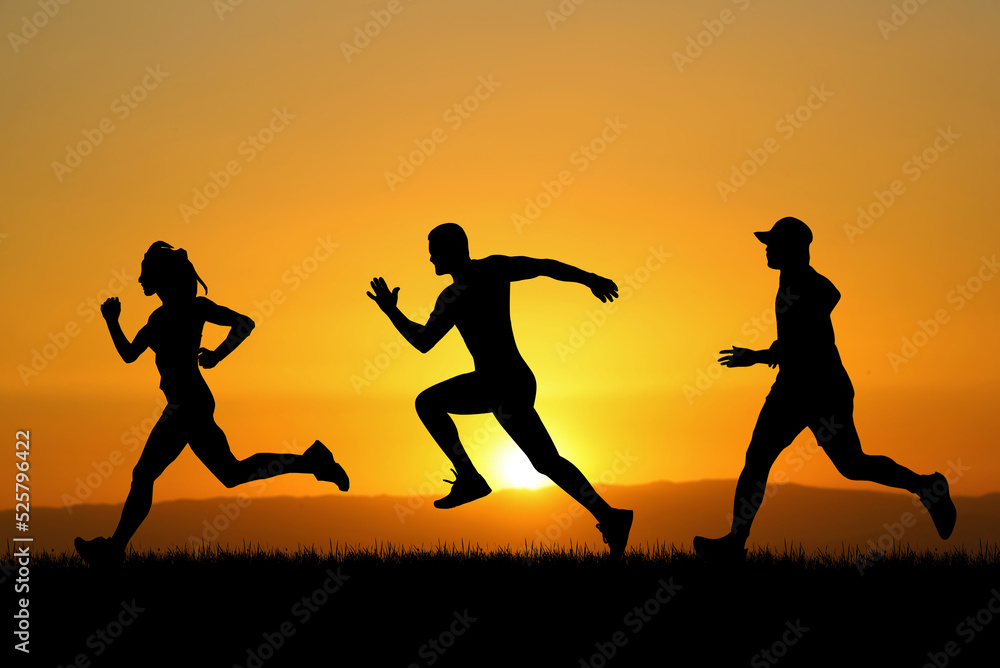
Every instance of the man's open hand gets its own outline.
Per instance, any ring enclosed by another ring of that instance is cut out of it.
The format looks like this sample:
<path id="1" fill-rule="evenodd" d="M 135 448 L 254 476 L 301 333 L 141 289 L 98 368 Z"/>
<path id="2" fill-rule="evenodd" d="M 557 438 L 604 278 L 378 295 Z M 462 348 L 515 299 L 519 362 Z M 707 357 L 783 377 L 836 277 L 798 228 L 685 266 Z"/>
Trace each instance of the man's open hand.
<path id="1" fill-rule="evenodd" d="M 372 291 L 366 293 L 379 307 L 384 312 L 396 307 L 398 299 L 399 286 L 390 291 L 383 277 L 375 277 L 370 283 Z"/>
<path id="2" fill-rule="evenodd" d="M 618 290 L 617 286 L 612 280 L 595 275 L 591 282 L 588 286 L 591 290 L 593 294 L 603 302 L 611 302 L 618 297 Z"/>
<path id="3" fill-rule="evenodd" d="M 723 356 L 718 361 L 723 365 L 729 367 L 746 367 L 754 365 L 757 361 L 757 351 L 734 346 L 732 349 L 719 351 Z"/>

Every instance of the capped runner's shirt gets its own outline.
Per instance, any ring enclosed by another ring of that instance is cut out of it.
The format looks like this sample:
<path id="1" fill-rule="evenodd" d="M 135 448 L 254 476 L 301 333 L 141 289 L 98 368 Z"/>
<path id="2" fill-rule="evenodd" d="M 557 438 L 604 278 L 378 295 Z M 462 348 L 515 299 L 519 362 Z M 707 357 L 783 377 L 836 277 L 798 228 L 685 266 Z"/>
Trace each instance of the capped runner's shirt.
<path id="1" fill-rule="evenodd" d="M 803 385 L 821 384 L 828 389 L 853 389 L 836 346 L 831 314 L 841 295 L 834 285 L 810 266 L 795 269 L 785 269 L 780 272 L 779 288 L 775 303 L 775 311 L 777 326 L 777 340 L 768 348 L 780 366 L 776 382 Z"/>

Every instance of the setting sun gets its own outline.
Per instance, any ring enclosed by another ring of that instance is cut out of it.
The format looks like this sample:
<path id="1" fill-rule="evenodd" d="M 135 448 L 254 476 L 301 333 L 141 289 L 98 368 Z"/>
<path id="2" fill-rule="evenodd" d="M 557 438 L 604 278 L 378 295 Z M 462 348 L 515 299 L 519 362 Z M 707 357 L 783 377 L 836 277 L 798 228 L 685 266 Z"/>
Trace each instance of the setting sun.
<path id="1" fill-rule="evenodd" d="M 535 471 L 527 457 L 512 444 L 507 444 L 494 456 L 491 469 L 495 478 L 490 484 L 495 488 L 506 488 L 537 489 L 552 484 L 551 480 Z"/>

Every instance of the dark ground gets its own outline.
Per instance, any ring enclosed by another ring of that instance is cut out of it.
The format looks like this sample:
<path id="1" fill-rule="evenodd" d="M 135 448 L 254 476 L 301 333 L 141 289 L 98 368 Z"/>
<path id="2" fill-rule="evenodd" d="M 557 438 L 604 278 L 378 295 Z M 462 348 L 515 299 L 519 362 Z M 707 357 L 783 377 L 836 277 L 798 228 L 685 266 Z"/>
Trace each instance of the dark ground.
<path id="1" fill-rule="evenodd" d="M 1000 666 L 1000 557 L 995 547 L 980 553 L 896 553 L 882 557 L 860 572 L 852 558 L 796 553 L 753 555 L 742 568 L 720 569 L 684 552 L 632 553 L 618 565 L 590 555 L 550 553 L 526 558 L 523 553 L 399 552 L 389 546 L 379 552 L 338 550 L 339 555 L 271 553 L 249 550 L 197 556 L 187 553 L 132 555 L 118 573 L 94 571 L 72 556 L 35 557 L 30 572 L 31 656 L 12 651 L 15 666 L 207 666 L 251 668 L 282 666 L 693 666 Z"/>

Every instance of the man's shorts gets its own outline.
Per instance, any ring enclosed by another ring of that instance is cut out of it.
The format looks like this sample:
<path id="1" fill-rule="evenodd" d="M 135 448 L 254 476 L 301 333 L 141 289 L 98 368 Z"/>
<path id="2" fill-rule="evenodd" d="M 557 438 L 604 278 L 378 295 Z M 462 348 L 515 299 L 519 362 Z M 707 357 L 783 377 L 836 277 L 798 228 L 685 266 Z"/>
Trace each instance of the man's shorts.
<path id="1" fill-rule="evenodd" d="M 811 430 L 822 448 L 836 447 L 840 444 L 855 440 L 856 431 L 853 423 L 854 391 L 849 381 L 838 379 L 833 381 L 811 380 L 807 383 L 775 381 L 761 410 L 754 433 L 754 440 L 769 442 L 781 448 L 787 447 L 801 431 L 807 428 Z"/>

